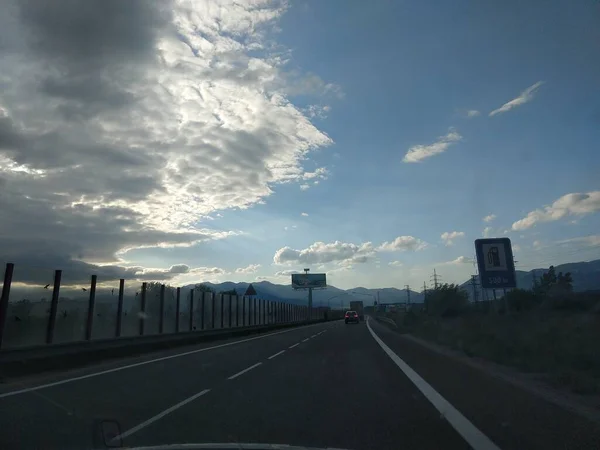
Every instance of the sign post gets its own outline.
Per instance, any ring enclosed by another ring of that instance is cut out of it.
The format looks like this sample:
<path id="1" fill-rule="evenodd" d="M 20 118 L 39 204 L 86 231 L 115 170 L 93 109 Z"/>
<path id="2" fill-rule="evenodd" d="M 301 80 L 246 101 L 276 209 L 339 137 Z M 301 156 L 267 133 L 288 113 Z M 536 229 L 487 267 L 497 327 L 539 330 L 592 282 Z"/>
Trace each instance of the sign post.
<path id="1" fill-rule="evenodd" d="M 291 276 L 292 286 L 294 290 L 303 289 L 308 290 L 308 318 L 309 320 L 313 318 L 312 309 L 312 304 L 313 300 L 312 295 L 313 288 L 327 288 L 326 278 L 326 274 L 322 273 L 318 274 L 312 274 L 308 273 L 310 269 L 304 269 L 305 273 L 293 274 Z"/>

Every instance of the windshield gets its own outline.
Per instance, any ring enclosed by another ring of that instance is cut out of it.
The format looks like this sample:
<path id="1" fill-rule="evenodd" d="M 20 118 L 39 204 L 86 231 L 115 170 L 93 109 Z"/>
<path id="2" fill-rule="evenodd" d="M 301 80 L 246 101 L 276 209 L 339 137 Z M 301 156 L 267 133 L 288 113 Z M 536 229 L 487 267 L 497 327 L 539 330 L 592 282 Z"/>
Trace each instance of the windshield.
<path id="1" fill-rule="evenodd" d="M 0 0 L 0 449 L 65 449 L 244 443 L 363 450 L 396 449 L 593 449 L 600 441 L 600 2 L 596 0 L 456 1 L 400 0 Z"/>

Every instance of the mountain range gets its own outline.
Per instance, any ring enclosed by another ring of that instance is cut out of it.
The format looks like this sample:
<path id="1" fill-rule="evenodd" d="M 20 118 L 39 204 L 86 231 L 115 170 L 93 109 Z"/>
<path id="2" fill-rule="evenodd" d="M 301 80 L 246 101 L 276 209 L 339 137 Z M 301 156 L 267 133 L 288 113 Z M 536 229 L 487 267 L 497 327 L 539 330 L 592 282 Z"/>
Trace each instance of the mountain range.
<path id="1" fill-rule="evenodd" d="M 313 306 L 330 306 L 334 308 L 346 308 L 351 300 L 363 300 L 365 305 L 372 305 L 376 299 L 382 304 L 391 303 L 406 303 L 410 294 L 410 303 L 422 303 L 425 295 L 421 292 L 402 290 L 395 288 L 370 289 L 362 287 L 344 290 L 333 286 L 329 286 L 325 289 L 313 291 Z M 600 259 L 595 261 L 570 263 L 555 266 L 556 273 L 563 272 L 570 272 L 573 279 L 573 287 L 575 291 L 583 291 L 600 289 Z M 308 296 L 306 291 L 294 290 L 291 285 L 276 284 L 266 281 L 261 281 L 252 284 L 257 293 L 257 297 L 272 301 L 282 301 L 294 304 L 306 304 Z M 533 284 L 534 277 L 539 279 L 549 268 L 537 268 L 530 271 L 516 271 L 517 281 L 517 288 L 529 289 Z M 239 295 L 243 295 L 250 283 L 240 282 L 225 282 L 221 283 L 203 283 L 218 292 L 235 290 Z M 459 286 L 468 293 L 472 301 L 473 291 L 471 280 L 467 280 Z"/>

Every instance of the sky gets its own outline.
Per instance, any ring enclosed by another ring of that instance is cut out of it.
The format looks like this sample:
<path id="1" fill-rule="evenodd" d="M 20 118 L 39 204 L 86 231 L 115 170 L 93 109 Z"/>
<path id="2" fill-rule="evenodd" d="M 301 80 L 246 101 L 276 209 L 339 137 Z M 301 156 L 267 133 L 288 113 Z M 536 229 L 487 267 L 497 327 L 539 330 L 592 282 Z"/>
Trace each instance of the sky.
<path id="1" fill-rule="evenodd" d="M 185 0 L 153 2 L 143 0 L 29 1 L 3 0 L 0 6 L 0 262 L 15 262 L 15 280 L 35 282 L 59 268 L 76 281 L 97 273 L 100 281 L 120 278 L 163 281 L 176 285 L 207 281 L 269 281 L 288 285 L 293 271 L 326 272 L 329 284 L 342 288 L 412 287 L 415 291 L 430 283 L 434 268 L 444 282 L 462 282 L 475 273 L 473 240 L 484 237 L 510 237 L 518 270 L 600 258 L 600 2 L 588 0 L 568 4 L 557 1 L 468 2 L 323 0 Z"/>

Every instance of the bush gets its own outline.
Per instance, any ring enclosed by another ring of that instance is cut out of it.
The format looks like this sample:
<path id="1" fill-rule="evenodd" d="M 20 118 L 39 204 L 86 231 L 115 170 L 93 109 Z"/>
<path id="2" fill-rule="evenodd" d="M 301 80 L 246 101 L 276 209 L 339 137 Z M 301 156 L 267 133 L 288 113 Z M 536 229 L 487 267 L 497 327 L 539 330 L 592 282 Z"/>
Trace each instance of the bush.
<path id="1" fill-rule="evenodd" d="M 538 295 L 531 291 L 522 289 L 514 289 L 506 294 L 506 301 L 508 304 L 510 311 L 515 312 L 528 311 L 532 310 L 535 306 L 541 303 L 541 296 Z"/>
<path id="2" fill-rule="evenodd" d="M 428 291 L 425 298 L 426 308 L 427 312 L 432 315 L 438 315 L 444 317 L 455 317 L 467 310 L 469 303 L 467 293 L 459 289 L 458 285 L 450 284 L 444 284 L 432 290 Z"/>

